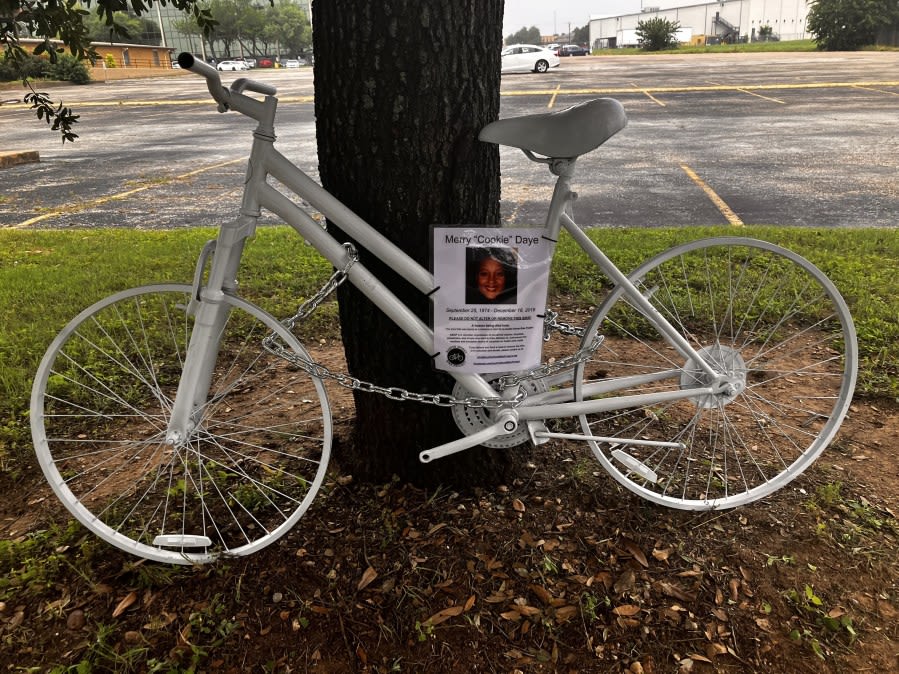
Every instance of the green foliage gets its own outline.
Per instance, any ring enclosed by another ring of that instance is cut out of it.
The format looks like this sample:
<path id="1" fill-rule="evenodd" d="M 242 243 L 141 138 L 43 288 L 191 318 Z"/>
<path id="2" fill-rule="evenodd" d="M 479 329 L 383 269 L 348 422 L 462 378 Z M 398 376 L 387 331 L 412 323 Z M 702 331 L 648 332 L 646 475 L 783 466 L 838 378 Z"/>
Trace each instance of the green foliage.
<path id="1" fill-rule="evenodd" d="M 138 44 L 161 45 L 161 32 L 156 22 L 152 19 L 135 15 L 133 11 L 117 11 L 112 14 L 113 22 L 110 26 L 98 13 L 92 14 L 84 20 L 91 40 L 98 42 L 121 41 L 124 37 L 129 43 Z"/>
<path id="2" fill-rule="evenodd" d="M 789 635 L 794 642 L 807 645 L 818 658 L 825 660 L 829 654 L 826 645 L 838 644 L 838 640 L 851 644 L 855 641 L 857 634 L 851 617 L 844 609 L 837 607 L 828 610 L 823 599 L 817 595 L 813 587 L 807 583 L 802 591 L 790 590 L 784 596 L 792 606 L 799 623 L 798 627 L 794 628 Z"/>
<path id="3" fill-rule="evenodd" d="M 210 36 L 212 40 L 221 42 L 224 46 L 224 54 L 233 53 L 232 45 L 239 39 L 245 43 L 249 40 L 253 45 L 251 51 L 255 53 L 266 52 L 276 49 L 282 53 L 297 55 L 306 51 L 312 44 L 311 23 L 304 7 L 294 3 L 265 4 L 259 5 L 250 0 L 211 0 L 207 7 L 217 23 Z"/>
<path id="4" fill-rule="evenodd" d="M 646 20 L 640 20 L 637 25 L 636 34 L 642 49 L 648 51 L 656 51 L 676 48 L 678 44 L 676 35 L 680 27 L 679 21 L 671 21 L 662 17 L 656 17 Z"/>
<path id="5" fill-rule="evenodd" d="M 90 79 L 89 70 L 83 62 L 72 56 L 63 54 L 52 60 L 48 58 L 26 54 L 18 58 L 10 56 L 0 57 L 0 81 L 8 81 L 21 80 L 25 82 L 35 79 L 49 79 L 80 84 L 87 83 Z"/>
<path id="6" fill-rule="evenodd" d="M 31 54 L 26 54 L 19 58 L 8 57 L 6 56 L 0 57 L 0 81 L 5 81 L 24 80 L 42 78 L 47 68 L 48 60 Z"/>
<path id="7" fill-rule="evenodd" d="M 536 26 L 532 26 L 529 28 L 523 27 L 518 31 L 507 36 L 505 42 L 507 44 L 540 44 L 541 40 L 540 30 Z"/>
<path id="8" fill-rule="evenodd" d="M 589 23 L 579 28 L 572 29 L 569 41 L 573 44 L 578 44 L 587 45 L 590 39 L 589 32 Z"/>
<path id="9" fill-rule="evenodd" d="M 53 131 L 61 132 L 63 142 L 74 141 L 77 136 L 72 130 L 72 126 L 76 123 L 79 116 L 73 113 L 71 109 L 61 104 L 56 104 L 44 93 L 36 92 L 28 82 L 31 91 L 24 96 L 24 102 L 31 105 L 32 110 L 34 110 L 38 119 L 44 119 Z"/>
<path id="10" fill-rule="evenodd" d="M 813 0 L 809 10 L 807 26 L 809 31 L 815 35 L 815 41 L 820 49 L 831 51 L 848 51 L 875 44 L 878 31 L 890 25 L 895 25 L 899 11 L 894 0 Z"/>
<path id="11" fill-rule="evenodd" d="M 71 82 L 77 84 L 86 84 L 91 80 L 90 73 L 84 62 L 70 55 L 62 55 L 48 68 L 47 77 L 54 80 Z"/>

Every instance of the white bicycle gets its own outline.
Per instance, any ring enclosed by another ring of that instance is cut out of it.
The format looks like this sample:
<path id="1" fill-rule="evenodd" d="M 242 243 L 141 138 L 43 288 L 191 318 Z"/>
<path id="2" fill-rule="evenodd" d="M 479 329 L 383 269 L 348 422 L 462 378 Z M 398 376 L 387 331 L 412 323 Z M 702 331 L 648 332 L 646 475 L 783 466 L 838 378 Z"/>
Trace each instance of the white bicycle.
<path id="1" fill-rule="evenodd" d="M 82 311 L 54 338 L 36 373 L 31 404 L 32 433 L 40 465 L 57 495 L 79 521 L 111 544 L 148 559 L 177 563 L 205 563 L 224 555 L 247 555 L 278 539 L 303 516 L 324 480 L 332 441 L 332 420 L 323 379 L 452 408 L 462 438 L 421 452 L 423 462 L 481 445 L 509 447 L 561 438 L 584 441 L 605 470 L 628 489 L 656 503 L 683 509 L 725 508 L 752 502 L 787 484 L 811 464 L 833 438 L 848 409 L 855 383 L 858 355 L 853 321 L 836 287 L 820 270 L 793 252 L 763 241 L 730 237 L 693 241 L 668 250 L 628 274 L 621 272 L 572 220 L 568 209 L 577 157 L 598 147 L 627 124 L 619 102 L 600 98 L 563 111 L 495 121 L 480 133 L 481 140 L 521 148 L 530 159 L 544 162 L 558 178 L 541 236 L 556 242 L 563 229 L 613 285 L 584 327 L 566 326 L 548 308 L 543 319 L 547 332 L 576 336 L 571 353 L 531 370 L 500 375 L 454 374 L 455 389 L 439 395 L 416 394 L 372 385 L 314 363 L 291 330 L 339 281 L 351 282 L 430 355 L 434 345 L 434 331 L 382 286 L 355 254 L 267 180 L 269 176 L 309 204 L 426 296 L 434 290 L 434 277 L 304 174 L 274 148 L 275 88 L 242 77 L 225 89 L 215 69 L 182 53 L 179 64 L 204 77 L 220 111 L 234 110 L 257 120 L 239 218 L 223 226 L 199 257 L 193 283 L 144 286 L 119 292 Z M 236 279 L 244 247 L 263 208 L 275 213 L 315 247 L 337 270 L 328 285 L 289 320 L 281 321 L 238 296 Z M 549 431 L 546 420 L 571 419 L 567 432 Z"/>

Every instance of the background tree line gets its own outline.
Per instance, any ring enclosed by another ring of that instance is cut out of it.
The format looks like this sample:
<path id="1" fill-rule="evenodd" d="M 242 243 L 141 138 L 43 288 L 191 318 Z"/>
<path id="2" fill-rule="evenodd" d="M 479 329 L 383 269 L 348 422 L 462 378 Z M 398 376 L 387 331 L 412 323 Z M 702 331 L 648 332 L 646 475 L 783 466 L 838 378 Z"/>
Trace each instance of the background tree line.
<path id="1" fill-rule="evenodd" d="M 529 44 L 540 45 L 542 42 L 542 36 L 539 29 L 535 26 L 528 27 L 523 27 L 516 32 L 509 35 L 505 38 L 505 44 Z M 588 45 L 589 41 L 589 24 L 584 26 L 572 29 L 570 35 L 556 35 L 557 41 L 561 43 L 569 44 Z"/>
<path id="2" fill-rule="evenodd" d="M 312 44 L 312 33 L 310 20 L 304 8 L 289 0 L 275 0 L 272 4 L 263 0 L 211 0 L 203 4 L 217 23 L 205 37 L 202 29 L 191 16 L 187 15 L 175 23 L 175 28 L 185 34 L 206 40 L 208 55 L 215 56 L 282 54 L 298 55 L 308 50 Z"/>

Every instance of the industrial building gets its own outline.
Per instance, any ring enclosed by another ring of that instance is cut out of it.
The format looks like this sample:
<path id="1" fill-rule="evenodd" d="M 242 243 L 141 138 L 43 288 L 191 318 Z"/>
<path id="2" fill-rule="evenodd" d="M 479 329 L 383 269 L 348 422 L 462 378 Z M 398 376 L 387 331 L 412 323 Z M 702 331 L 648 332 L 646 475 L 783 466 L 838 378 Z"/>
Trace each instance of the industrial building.
<path id="1" fill-rule="evenodd" d="M 726 42 L 754 41 L 764 39 L 796 40 L 814 37 L 805 30 L 809 8 L 806 0 L 719 0 L 719 1 L 685 5 L 672 2 L 643 7 L 640 12 L 615 16 L 591 16 L 589 24 L 590 46 L 594 49 L 637 46 L 636 30 L 640 21 L 656 17 L 664 18 L 680 25 L 679 39 L 682 43 L 707 44 Z"/>

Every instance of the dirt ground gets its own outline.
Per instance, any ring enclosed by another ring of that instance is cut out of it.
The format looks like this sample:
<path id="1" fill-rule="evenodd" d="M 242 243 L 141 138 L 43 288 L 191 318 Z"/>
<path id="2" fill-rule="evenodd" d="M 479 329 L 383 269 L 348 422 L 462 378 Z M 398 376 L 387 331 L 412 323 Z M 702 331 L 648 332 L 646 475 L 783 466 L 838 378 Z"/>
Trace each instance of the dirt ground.
<path id="1" fill-rule="evenodd" d="M 620 488 L 579 444 L 551 443 L 535 451 L 526 476 L 492 491 L 427 491 L 398 483 L 362 485 L 336 467 L 309 512 L 287 536 L 257 555 L 190 570 L 146 563 L 107 546 L 69 520 L 38 473 L 2 487 L 7 496 L 0 501 L 0 557 L 0 665 L 6 671 L 41 671 L 82 665 L 79 671 L 334 672 L 878 672 L 899 671 L 899 497 L 896 486 L 899 407 L 890 401 L 856 400 L 836 441 L 811 468 L 787 487 L 760 502 L 731 511 L 698 514 L 657 508 Z M 335 417 L 346 433 L 352 403 L 346 392 L 334 399 Z M 339 345 L 325 345 L 313 356 L 326 361 L 339 361 Z"/>

